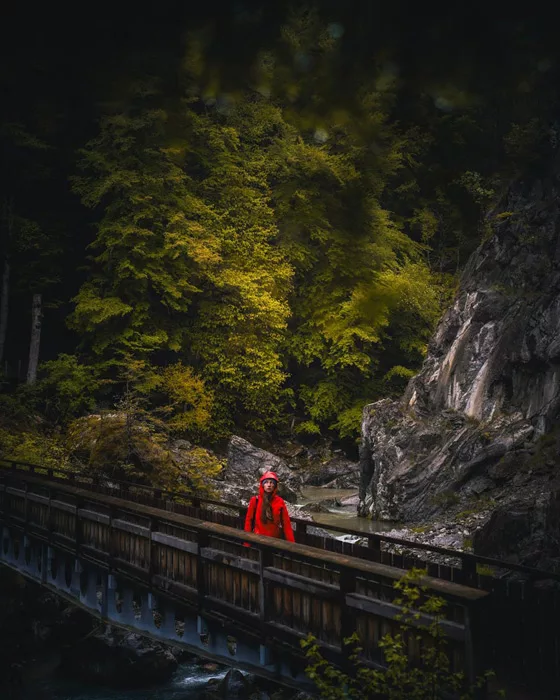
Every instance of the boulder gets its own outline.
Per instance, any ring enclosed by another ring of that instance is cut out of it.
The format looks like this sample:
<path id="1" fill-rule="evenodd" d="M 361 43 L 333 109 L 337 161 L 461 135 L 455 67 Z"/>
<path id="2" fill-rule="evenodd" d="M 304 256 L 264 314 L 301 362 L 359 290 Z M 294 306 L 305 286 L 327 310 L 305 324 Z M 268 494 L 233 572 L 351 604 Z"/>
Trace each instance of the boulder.
<path id="1" fill-rule="evenodd" d="M 239 436 L 232 436 L 228 446 L 227 465 L 220 477 L 224 485 L 219 487 L 234 496 L 234 489 L 238 489 L 237 496 L 245 496 L 240 500 L 245 500 L 256 492 L 258 482 L 264 472 L 270 470 L 276 472 L 279 478 L 279 495 L 289 502 L 296 503 L 301 497 L 300 490 L 302 483 L 301 476 L 280 457 L 253 445 Z"/>
<path id="2" fill-rule="evenodd" d="M 211 679 L 208 683 L 204 693 L 204 700 L 248 700 L 253 695 L 255 688 L 250 678 L 237 669 L 230 669 L 222 679 Z"/>
<path id="3" fill-rule="evenodd" d="M 169 648 L 134 633 L 125 633 L 108 626 L 103 630 L 90 636 L 81 642 L 63 650 L 60 670 L 64 675 L 86 682 L 97 683 L 113 687 L 130 688 L 142 687 L 167 681 L 176 669 L 178 664 L 175 657 Z"/>
<path id="4" fill-rule="evenodd" d="M 524 467 L 530 456 L 526 450 L 513 451 L 507 454 L 496 463 L 492 465 L 486 470 L 488 476 L 496 482 L 502 483 L 513 478 L 519 471 L 524 471 Z"/>
<path id="5" fill-rule="evenodd" d="M 341 455 L 336 455 L 318 464 L 313 464 L 310 469 L 305 471 L 302 478 L 304 485 L 315 486 L 325 486 L 331 488 L 351 488 L 359 484 L 360 475 L 359 464 L 348 459 Z"/>
<path id="6" fill-rule="evenodd" d="M 518 560 L 519 543 L 531 536 L 534 528 L 533 519 L 530 506 L 526 504 L 512 505 L 506 508 L 499 508 L 494 511 L 489 519 L 475 534 L 473 540 L 473 549 L 475 553 L 484 556 L 506 559 Z"/>
<path id="7" fill-rule="evenodd" d="M 560 550 L 558 546 L 560 539 L 560 483 L 554 482 L 549 493 L 521 499 L 495 509 L 488 521 L 473 534 L 473 549 L 476 554 L 508 560 L 560 572 Z"/>
<path id="8" fill-rule="evenodd" d="M 480 475 L 470 480 L 461 488 L 460 492 L 461 496 L 471 497 L 472 496 L 479 496 L 483 493 L 491 490 L 495 486 L 495 482 L 487 476 L 483 475 Z"/>
<path id="9" fill-rule="evenodd" d="M 221 697 L 226 698 L 229 700 L 246 700 L 250 695 L 252 691 L 252 687 L 248 678 L 240 671 L 236 669 L 231 669 L 221 681 L 218 688 Z"/>

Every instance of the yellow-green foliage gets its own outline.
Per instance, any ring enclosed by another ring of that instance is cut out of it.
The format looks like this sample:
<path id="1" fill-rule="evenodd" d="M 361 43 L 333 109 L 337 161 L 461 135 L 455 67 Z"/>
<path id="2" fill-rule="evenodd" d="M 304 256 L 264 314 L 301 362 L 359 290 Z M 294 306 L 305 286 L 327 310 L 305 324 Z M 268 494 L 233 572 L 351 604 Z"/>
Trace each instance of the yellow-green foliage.
<path id="1" fill-rule="evenodd" d="M 38 431 L 20 430 L 13 428 L 0 428 L 0 457 L 4 459 L 11 459 L 45 467 L 69 467 L 69 455 L 63 438 L 58 434 L 49 434 Z"/>
<path id="2" fill-rule="evenodd" d="M 414 370 L 398 365 L 394 365 L 384 377 L 383 380 L 391 390 L 399 394 L 403 392 L 408 382 L 415 374 Z"/>
<path id="3" fill-rule="evenodd" d="M 61 354 L 57 359 L 41 364 L 40 369 L 40 378 L 36 386 L 35 390 L 44 403 L 47 415 L 54 414 L 63 420 L 69 416 L 73 416 L 85 410 L 92 410 L 95 405 L 95 396 L 101 385 L 98 376 L 98 372 L 94 366 L 81 363 L 75 355 Z"/>
<path id="4" fill-rule="evenodd" d="M 199 494 L 214 495 L 208 480 L 217 476 L 222 467 L 221 463 L 203 448 L 195 448 L 185 457 L 177 458 L 171 450 L 167 435 L 160 424 L 141 413 L 129 410 L 93 415 L 78 419 L 70 425 L 68 433 L 69 448 L 74 461 L 79 463 L 83 471 L 128 480 L 137 480 L 169 490 L 192 492 Z"/>
<path id="5" fill-rule="evenodd" d="M 215 218 L 202 201 L 192 195 L 190 180 L 173 152 L 165 148 L 165 132 L 168 115 L 163 109 L 132 109 L 128 112 L 104 118 L 100 134 L 83 149 L 81 163 L 84 174 L 74 179 L 74 189 L 81 197 L 84 204 L 91 207 L 104 206 L 105 213 L 99 225 L 96 239 L 92 247 L 96 253 L 90 279 L 83 285 L 75 299 L 75 309 L 71 319 L 72 326 L 89 339 L 93 352 L 100 357 L 109 356 L 125 365 L 124 355 L 140 356 L 160 350 L 180 350 L 183 333 L 182 323 L 207 267 L 220 258 L 219 242 L 209 235 L 205 223 Z M 144 99 L 150 91 L 149 85 L 138 90 Z M 141 99 L 136 92 L 131 101 Z"/>
<path id="6" fill-rule="evenodd" d="M 476 563 L 476 573 L 481 576 L 493 577 L 495 574 L 495 570 L 493 567 L 482 564 Z"/>
<path id="7" fill-rule="evenodd" d="M 269 158 L 265 144 L 273 142 L 284 128 L 278 110 L 261 100 L 253 99 L 250 103 L 242 100 L 232 105 L 220 119 L 215 114 L 187 115 L 193 137 L 189 146 L 190 160 L 209 175 L 198 183 L 197 193 L 217 215 L 211 233 L 220 241 L 221 259 L 208 273 L 206 284 L 197 301 L 197 315 L 188 339 L 201 363 L 201 374 L 215 390 L 215 398 L 223 412 L 244 414 L 252 427 L 261 428 L 277 419 L 281 410 L 282 390 L 286 377 L 280 352 L 290 312 L 288 301 L 293 272 L 279 244 L 279 232 L 271 201 L 272 194 L 268 180 L 274 157 Z"/>
<path id="8" fill-rule="evenodd" d="M 187 475 L 188 481 L 188 486 L 190 491 L 197 494 L 212 494 L 217 496 L 209 485 L 207 480 L 216 478 L 224 466 L 224 462 L 218 459 L 209 451 L 201 447 L 192 447 L 183 457 L 182 463 Z"/>
<path id="9" fill-rule="evenodd" d="M 98 209 L 100 216 L 89 277 L 77 294 L 70 324 L 81 333 L 101 381 L 115 381 L 131 362 L 144 363 L 146 376 L 159 377 L 159 390 L 168 393 L 167 413 L 172 430 L 196 433 L 209 428 L 216 437 L 239 425 L 260 430 L 287 422 L 287 413 L 296 408 L 301 432 L 332 430 L 343 436 L 359 434 L 360 405 L 386 391 L 383 378 L 403 377 L 420 364 L 445 295 L 443 278 L 432 274 L 425 253 L 440 220 L 427 205 L 415 208 L 408 227 L 422 232 L 417 242 L 382 202 L 388 188 L 410 159 L 410 142 L 398 134 L 390 116 L 396 86 L 387 76 L 374 75 L 358 94 L 358 118 L 327 108 L 317 122 L 318 76 L 326 76 L 339 48 L 314 11 L 295 12 L 283 31 L 275 55 L 261 55 L 254 70 L 259 90 L 245 89 L 217 99 L 213 83 L 202 85 L 204 36 L 191 37 L 183 75 L 186 94 L 170 108 L 150 83 L 135 87 L 122 112 L 102 119 L 100 133 L 81 150 L 82 175 L 74 179 L 74 188 L 84 204 Z M 312 50 L 316 67 L 307 75 L 293 76 L 293 57 Z M 267 86 L 278 94 L 273 100 Z M 176 369 L 158 371 L 169 364 Z"/>
<path id="10" fill-rule="evenodd" d="M 394 634 L 385 634 L 377 644 L 385 657 L 386 670 L 375 670 L 364 665 L 361 660 L 362 649 L 358 633 L 345 640 L 352 671 L 348 673 L 335 667 L 323 658 L 319 644 L 311 635 L 301 643 L 309 663 L 306 673 L 315 684 L 321 698 L 328 700 L 435 700 L 444 697 L 459 697 L 463 700 L 472 700 L 495 674 L 486 671 L 472 684 L 467 683 L 464 673 L 452 671 L 451 655 L 441 623 L 445 618 L 446 602 L 441 598 L 430 595 L 421 580 L 426 571 L 413 569 L 393 585 L 400 594 L 393 602 L 401 607 L 401 612 L 397 619 L 400 623 L 400 631 Z M 414 646 L 420 649 L 420 658 L 415 661 L 409 660 L 409 651 L 413 646 L 411 637 L 416 638 Z M 427 616 L 430 622 L 426 624 L 419 624 L 421 614 Z M 503 697 L 503 692 L 498 690 L 498 696 Z"/>
<path id="11" fill-rule="evenodd" d="M 154 53 L 145 48 L 141 66 L 116 66 L 111 81 L 96 85 L 96 106 L 85 104 L 79 118 L 101 111 L 98 131 L 86 145 L 73 140 L 85 131 L 78 127 L 69 134 L 47 128 L 47 119 L 34 120 L 32 88 L 0 129 L 2 224 L 1 259 L 9 264 L 10 319 L 4 369 L 12 377 L 28 335 L 12 320 L 28 312 L 29 294 L 40 290 L 45 303 L 45 333 L 50 333 L 48 353 L 63 353 L 44 366 L 34 407 L 61 422 L 111 402 L 123 389 L 123 368 L 143 366 L 142 390 L 175 431 L 220 438 L 233 430 L 261 429 L 358 435 L 359 405 L 402 390 L 407 378 L 420 367 L 433 326 L 446 304 L 464 263 L 482 238 L 519 211 L 493 215 L 496 200 L 516 175 L 544 172 L 558 141 L 554 71 L 537 27 L 505 29 L 503 45 L 517 60 L 490 66 L 481 50 L 462 61 L 468 70 L 457 70 L 431 52 L 403 51 L 397 61 L 393 37 L 373 10 L 343 19 L 351 3 L 333 13 L 333 3 L 270 3 L 262 14 L 233 10 L 234 21 L 203 27 L 202 14 L 190 26 L 184 55 L 178 56 L 172 37 Z M 71 225 L 66 214 L 63 164 L 77 160 L 79 172 L 72 185 L 89 213 L 78 211 Z M 178 381 L 181 391 L 166 394 L 160 370 L 180 363 L 193 374 Z M 69 323 L 77 335 L 56 332 L 49 308 L 59 305 L 58 317 L 73 302 Z M 514 233 L 527 242 L 539 242 L 532 227 L 517 225 Z M 231 54 L 224 27 L 237 35 L 245 50 Z M 66 296 L 80 280 L 72 301 Z"/>
<path id="12" fill-rule="evenodd" d="M 159 388 L 166 396 L 168 400 L 160 410 L 166 418 L 166 422 L 169 429 L 177 432 L 188 431 L 192 433 L 204 431 L 210 424 L 213 399 L 212 393 L 206 389 L 204 381 L 196 376 L 192 368 L 184 366 L 179 362 L 163 369 L 161 373 L 161 383 Z"/>

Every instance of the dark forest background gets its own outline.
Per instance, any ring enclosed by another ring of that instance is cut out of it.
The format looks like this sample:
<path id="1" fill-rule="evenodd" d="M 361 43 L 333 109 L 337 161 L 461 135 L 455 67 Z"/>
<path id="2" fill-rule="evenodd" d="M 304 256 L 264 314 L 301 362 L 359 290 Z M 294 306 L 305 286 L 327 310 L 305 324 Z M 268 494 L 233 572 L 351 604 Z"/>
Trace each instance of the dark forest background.
<path id="1" fill-rule="evenodd" d="M 0 127 L 0 342 L 4 452 L 43 460 L 76 432 L 83 438 L 88 415 L 118 412 L 151 422 L 152 429 L 210 444 L 234 431 L 314 439 L 325 436 L 354 445 L 363 405 L 383 396 L 399 394 L 421 363 L 436 322 L 449 303 L 466 259 L 484 237 L 491 235 L 500 202 L 510 182 L 548 169 L 558 146 L 558 57 L 554 25 L 543 14 L 487 8 L 368 2 L 297 3 L 244 1 L 228 3 L 152 3 L 150 7 L 99 4 L 64 10 L 20 4 L 5 9 L 1 32 L 0 88 L 3 97 Z"/>

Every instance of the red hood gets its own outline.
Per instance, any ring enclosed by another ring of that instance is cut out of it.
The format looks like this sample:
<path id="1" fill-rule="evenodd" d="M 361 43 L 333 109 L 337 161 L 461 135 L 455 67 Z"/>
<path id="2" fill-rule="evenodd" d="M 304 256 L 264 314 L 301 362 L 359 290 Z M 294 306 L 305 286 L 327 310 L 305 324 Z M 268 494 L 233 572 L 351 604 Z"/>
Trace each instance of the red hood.
<path id="1" fill-rule="evenodd" d="M 276 473 L 271 471 L 267 471 L 261 476 L 260 481 L 259 494 L 261 498 L 264 497 L 263 481 L 267 479 L 271 479 L 275 480 L 278 486 L 278 477 Z M 274 491 L 273 495 L 277 493 L 277 485 Z"/>

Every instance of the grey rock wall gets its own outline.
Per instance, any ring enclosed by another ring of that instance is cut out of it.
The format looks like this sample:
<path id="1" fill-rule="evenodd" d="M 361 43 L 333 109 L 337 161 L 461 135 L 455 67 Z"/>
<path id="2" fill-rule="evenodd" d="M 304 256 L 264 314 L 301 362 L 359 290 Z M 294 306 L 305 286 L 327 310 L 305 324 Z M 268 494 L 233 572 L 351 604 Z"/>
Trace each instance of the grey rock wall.
<path id="1" fill-rule="evenodd" d="M 383 400 L 364 407 L 362 429 L 360 514 L 409 522 L 436 516 L 484 497 L 499 504 L 517 503 L 519 512 L 530 512 L 533 503 L 546 492 L 557 471 L 556 449 L 548 450 L 544 469 L 533 456 L 540 443 L 555 432 L 560 411 L 560 181 L 557 175 L 530 184 L 520 183 L 512 187 L 499 211 L 490 215 L 493 233 L 472 256 L 464 272 L 453 304 L 439 323 L 421 371 L 410 382 L 401 401 Z"/>

